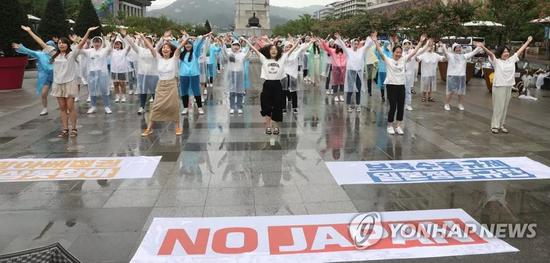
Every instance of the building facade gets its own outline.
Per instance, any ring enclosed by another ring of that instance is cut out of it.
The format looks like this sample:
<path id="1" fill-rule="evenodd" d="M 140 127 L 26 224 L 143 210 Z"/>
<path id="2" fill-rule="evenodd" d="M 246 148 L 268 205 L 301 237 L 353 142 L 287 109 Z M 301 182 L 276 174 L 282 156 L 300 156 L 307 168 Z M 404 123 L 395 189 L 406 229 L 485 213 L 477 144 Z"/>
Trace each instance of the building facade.
<path id="1" fill-rule="evenodd" d="M 356 15 L 367 12 L 392 11 L 392 9 L 401 8 L 405 7 L 412 3 L 416 3 L 416 0 L 344 0 L 342 1 L 334 2 L 315 12 L 314 17 L 320 20 L 323 20 L 329 17 L 343 17 Z"/>
<path id="2" fill-rule="evenodd" d="M 271 34 L 270 20 L 269 13 L 269 0 L 235 0 L 235 27 L 234 31 L 239 35 L 254 36 L 267 35 Z"/>
<path id="3" fill-rule="evenodd" d="M 156 0 L 92 0 L 92 2 L 98 11 L 99 14 L 107 15 L 107 12 L 116 16 L 120 13 L 124 14 L 126 16 L 131 16 L 144 17 L 146 14 L 146 8 L 151 5 L 151 2 Z"/>

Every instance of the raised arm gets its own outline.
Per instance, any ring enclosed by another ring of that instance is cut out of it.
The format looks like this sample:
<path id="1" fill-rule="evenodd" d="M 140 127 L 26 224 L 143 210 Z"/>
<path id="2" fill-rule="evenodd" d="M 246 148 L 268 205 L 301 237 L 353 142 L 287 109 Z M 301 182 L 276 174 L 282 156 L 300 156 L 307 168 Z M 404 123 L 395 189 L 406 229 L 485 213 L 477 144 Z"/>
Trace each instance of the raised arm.
<path id="1" fill-rule="evenodd" d="M 130 36 L 126 35 L 125 39 L 129 46 L 131 48 L 137 53 L 139 53 L 139 49 L 137 45 L 136 45 L 134 41 Z M 137 39 L 137 34 L 136 37 Z"/>
<path id="2" fill-rule="evenodd" d="M 428 35 L 424 34 L 420 37 L 420 39 L 417 45 L 414 49 L 409 55 L 407 58 L 407 62 L 408 61 L 412 58 L 414 58 L 419 51 L 420 51 L 420 53 L 424 52 L 425 49 L 430 41 L 427 41 L 424 47 L 424 48 L 422 48 L 422 44 L 425 40 L 426 41 L 427 36 Z M 423 49 L 422 51 L 419 50 Z"/>
<path id="3" fill-rule="evenodd" d="M 240 39 L 244 41 L 245 41 L 252 51 L 254 51 L 258 56 L 263 57 L 264 57 L 258 49 L 252 45 L 248 39 L 241 37 Z"/>
<path id="4" fill-rule="evenodd" d="M 38 58 L 38 52 L 27 48 L 22 44 L 12 43 L 12 48 L 18 53 L 23 54 L 36 58 Z"/>
<path id="5" fill-rule="evenodd" d="M 477 48 L 481 48 L 488 56 L 490 61 L 495 61 L 496 57 L 494 53 L 492 51 L 485 47 L 485 45 L 481 42 L 479 42 L 476 44 Z"/>
<path id="6" fill-rule="evenodd" d="M 150 51 L 152 53 L 153 57 L 157 57 L 157 53 L 158 54 L 152 44 L 143 34 L 142 34 L 137 35 L 141 38 L 145 45 Z M 163 39 L 162 38 L 159 42 L 163 41 Z"/>
<path id="7" fill-rule="evenodd" d="M 384 59 L 384 62 L 387 62 L 387 59 L 383 52 L 379 42 L 378 41 L 377 36 L 373 36 L 375 37 L 371 37 L 373 42 L 374 42 L 377 50 L 378 54 L 383 61 Z"/>
<path id="8" fill-rule="evenodd" d="M 94 27 L 89 27 L 86 33 L 77 46 L 77 47 L 79 50 L 82 49 L 85 44 L 89 38 L 90 33 L 98 29 L 100 27 L 98 26 Z"/>
<path id="9" fill-rule="evenodd" d="M 42 49 L 45 49 L 47 46 L 47 44 L 39 37 L 34 33 L 30 27 L 24 26 L 22 24 L 21 28 L 29 34 L 37 44 L 39 44 Z"/>
<path id="10" fill-rule="evenodd" d="M 533 38 L 532 36 L 529 36 L 527 40 L 520 48 L 517 52 L 518 56 L 519 56 L 524 52 L 531 42 L 532 42 Z"/>

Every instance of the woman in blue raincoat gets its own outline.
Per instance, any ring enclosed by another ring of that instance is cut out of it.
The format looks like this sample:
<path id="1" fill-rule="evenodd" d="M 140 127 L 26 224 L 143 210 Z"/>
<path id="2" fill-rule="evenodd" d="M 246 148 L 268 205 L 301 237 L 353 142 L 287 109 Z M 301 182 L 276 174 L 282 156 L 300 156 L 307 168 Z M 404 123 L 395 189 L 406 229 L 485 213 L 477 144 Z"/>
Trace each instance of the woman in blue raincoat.
<path id="1" fill-rule="evenodd" d="M 53 80 L 53 65 L 50 63 L 51 57 L 48 53 L 41 51 L 37 51 L 26 48 L 23 44 L 19 44 L 13 43 L 12 46 L 18 53 L 27 55 L 37 60 L 36 62 L 38 70 L 38 79 L 36 87 L 36 95 L 39 96 L 40 94 L 43 107 L 42 111 L 40 112 L 40 116 L 44 116 L 48 114 L 47 105 L 47 100 L 49 88 L 51 87 Z M 55 47 L 55 44 L 51 45 L 51 46 Z M 50 45 L 50 42 L 47 44 Z"/>
<path id="2" fill-rule="evenodd" d="M 384 101 L 385 103 L 385 87 L 384 82 L 386 78 L 386 66 L 379 52 L 377 51 L 376 50 L 375 54 L 379 62 L 378 65 L 378 70 L 377 85 L 380 90 L 383 103 Z M 383 44 L 382 51 L 386 57 L 392 57 L 393 55 L 390 49 L 390 43 L 387 41 L 383 41 Z"/>

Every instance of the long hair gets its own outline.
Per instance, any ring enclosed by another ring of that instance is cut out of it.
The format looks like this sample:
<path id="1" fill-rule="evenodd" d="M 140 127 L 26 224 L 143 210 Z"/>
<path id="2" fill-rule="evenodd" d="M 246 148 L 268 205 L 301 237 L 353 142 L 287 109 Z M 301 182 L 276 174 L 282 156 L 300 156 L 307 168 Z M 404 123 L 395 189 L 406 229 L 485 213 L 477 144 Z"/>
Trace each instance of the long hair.
<path id="1" fill-rule="evenodd" d="M 64 37 L 60 37 L 58 42 L 61 42 L 68 45 L 67 49 L 65 53 L 65 56 L 71 52 L 72 52 L 71 46 L 71 42 L 68 38 Z M 56 53 L 52 56 L 50 60 L 50 64 L 52 64 L 55 60 L 61 53 L 60 49 L 58 47 Z"/>
<path id="2" fill-rule="evenodd" d="M 193 44 L 191 48 L 188 52 L 187 50 L 184 46 L 183 49 L 183 50 L 180 55 L 180 60 L 184 60 L 187 53 L 189 53 L 188 62 L 191 62 L 193 58 L 194 48 Z M 188 41 L 186 44 L 186 46 L 188 42 L 189 43 Z"/>
<path id="3" fill-rule="evenodd" d="M 316 43 L 313 43 L 312 48 L 313 46 L 313 53 L 316 54 L 320 54 L 321 51 L 319 47 Z"/>
<path id="4" fill-rule="evenodd" d="M 167 42 L 162 45 L 162 46 L 158 51 L 162 58 L 162 55 L 163 57 L 162 50 L 164 47 L 164 46 L 168 45 L 169 46 L 171 50 L 170 55 L 170 59 L 173 56 L 177 48 L 175 46 L 168 42 Z"/>
<path id="5" fill-rule="evenodd" d="M 270 50 L 272 46 L 275 46 L 277 49 L 277 55 L 275 59 L 275 60 L 279 60 L 282 56 L 283 52 L 283 49 L 279 46 L 271 44 L 268 44 L 259 50 L 261 54 L 265 56 L 266 58 L 271 59 L 271 57 Z"/>

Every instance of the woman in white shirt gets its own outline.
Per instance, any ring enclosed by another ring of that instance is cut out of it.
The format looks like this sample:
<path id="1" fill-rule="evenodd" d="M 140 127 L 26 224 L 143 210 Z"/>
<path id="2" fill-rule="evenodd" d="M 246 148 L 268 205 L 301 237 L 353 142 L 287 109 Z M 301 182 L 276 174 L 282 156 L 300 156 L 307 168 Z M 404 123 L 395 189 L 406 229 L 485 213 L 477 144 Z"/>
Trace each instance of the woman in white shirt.
<path id="1" fill-rule="evenodd" d="M 387 132 L 391 135 L 397 134 L 402 135 L 404 134 L 401 123 L 403 119 L 405 102 L 405 85 L 406 81 L 405 72 L 406 63 L 415 57 L 420 48 L 422 43 L 426 40 L 426 35 L 422 35 L 418 43 L 417 47 L 406 56 L 402 56 L 403 50 L 401 46 L 395 46 L 392 51 L 393 56 L 392 58 L 388 57 L 384 54 L 375 34 L 372 38 L 382 59 L 386 63 L 387 75 L 384 84 L 386 85 L 387 95 L 390 104 L 390 108 L 388 112 L 388 121 Z M 397 128 L 393 127 L 394 118 L 397 120 Z M 397 111 L 397 118 L 394 117 Z M 428 45 L 430 41 L 425 44 Z"/>
<path id="2" fill-rule="evenodd" d="M 22 25 L 22 29 L 28 32 L 37 43 L 43 48 L 45 52 L 51 54 L 51 62 L 53 65 L 53 79 L 51 95 L 57 98 L 59 107 L 63 130 L 58 135 L 59 138 L 76 137 L 78 132 L 76 127 L 77 117 L 75 109 L 74 100 L 78 93 L 78 75 L 79 68 L 77 64 L 77 59 L 81 49 L 88 39 L 90 33 L 99 27 L 93 27 L 89 28 L 79 44 L 75 46 L 71 47 L 69 39 L 63 37 L 58 40 L 57 45 L 58 49 L 48 45 L 41 39 L 28 27 Z M 69 121 L 72 128 L 69 133 Z"/>
<path id="3" fill-rule="evenodd" d="M 116 94 L 115 101 L 116 103 L 120 102 L 125 103 L 126 101 L 126 86 L 129 80 L 130 64 L 129 60 L 128 55 L 130 51 L 130 46 L 121 38 L 117 37 L 112 45 L 113 49 L 111 53 L 111 79 L 113 82 L 115 93 Z M 121 31 L 122 38 L 126 37 L 125 31 Z"/>
<path id="4" fill-rule="evenodd" d="M 265 45 L 260 51 L 245 38 L 240 38 L 245 41 L 248 45 L 258 56 L 262 64 L 261 71 L 261 78 L 264 79 L 263 88 L 260 96 L 261 106 L 261 116 L 265 118 L 266 131 L 264 132 L 268 135 L 272 134 L 277 135 L 281 132 L 277 123 L 282 122 L 283 118 L 282 110 L 284 102 L 284 98 L 281 81 L 285 78 L 285 68 L 284 66 L 289 54 L 295 50 L 298 45 L 293 45 L 293 47 L 285 53 L 282 49 L 274 44 Z"/>
<path id="5" fill-rule="evenodd" d="M 86 58 L 87 66 L 86 79 L 88 83 L 88 88 L 91 99 L 91 106 L 87 113 L 88 114 L 92 114 L 97 112 L 97 100 L 101 95 L 103 102 L 106 115 L 112 113 L 110 107 L 110 100 L 109 96 L 110 92 L 109 85 L 108 58 L 112 50 L 110 43 L 105 43 L 104 39 L 98 36 L 93 38 L 92 39 L 92 48 L 84 49 L 83 48 L 82 53 Z M 104 42 L 106 45 L 104 48 Z"/>
<path id="6" fill-rule="evenodd" d="M 127 41 L 131 47 L 137 54 L 137 65 L 136 69 L 137 75 L 137 85 L 136 94 L 140 94 L 140 106 L 137 113 L 140 115 L 144 113 L 145 111 L 146 102 L 148 101 L 148 96 L 154 97 L 155 93 L 155 89 L 157 85 L 159 77 L 158 76 L 157 62 L 155 57 L 145 45 L 143 39 L 139 39 L 139 45 L 136 45 L 134 41 L 131 38 L 127 37 Z M 146 37 L 150 43 L 153 43 L 153 39 L 147 35 Z"/>
<path id="7" fill-rule="evenodd" d="M 437 79 L 436 75 L 438 63 L 446 58 L 434 52 L 434 45 L 430 44 L 427 48 L 427 52 L 417 56 L 416 61 L 421 62 L 421 76 L 420 87 L 422 94 L 422 102 L 427 102 L 425 101 L 433 102 L 432 93 L 437 90 Z"/>
<path id="8" fill-rule="evenodd" d="M 180 40 L 178 49 L 172 45 L 168 39 L 161 39 L 159 44 L 160 50 L 157 51 L 149 40 L 141 34 L 137 35 L 143 40 L 145 44 L 157 61 L 157 68 L 159 79 L 156 89 L 155 98 L 151 110 L 150 119 L 147 127 L 142 134 L 143 138 L 153 133 L 152 126 L 155 121 L 174 122 L 176 127 L 175 134 L 178 136 L 182 135 L 183 131 L 180 124 L 179 113 L 178 76 L 179 72 L 180 54 L 186 39 L 185 37 Z"/>
<path id="9" fill-rule="evenodd" d="M 447 71 L 447 88 L 445 104 L 444 108 L 447 112 L 451 110 L 450 102 L 454 94 L 458 95 L 459 101 L 458 107 L 460 111 L 464 110 L 463 102 L 463 98 L 466 92 L 466 74 L 467 60 L 471 58 L 475 55 L 481 51 L 481 48 L 477 48 L 473 51 L 462 55 L 462 48 L 460 44 L 456 43 L 452 45 L 452 52 L 448 52 L 446 45 L 443 45 L 443 51 L 446 58 L 448 62 Z"/>
<path id="10" fill-rule="evenodd" d="M 491 127 L 492 134 L 498 134 L 499 132 L 508 133 L 508 131 L 504 126 L 512 90 L 515 84 L 515 65 L 519 60 L 519 55 L 521 55 L 529 45 L 533 39 L 530 35 L 528 39 L 514 55 L 510 56 L 510 48 L 506 47 L 502 47 L 497 50 L 496 54 L 485 47 L 482 43 L 478 43 L 478 47 L 482 48 L 489 55 L 489 60 L 493 66 L 494 70 L 494 76 L 492 93 L 493 107 L 493 113 Z"/>

